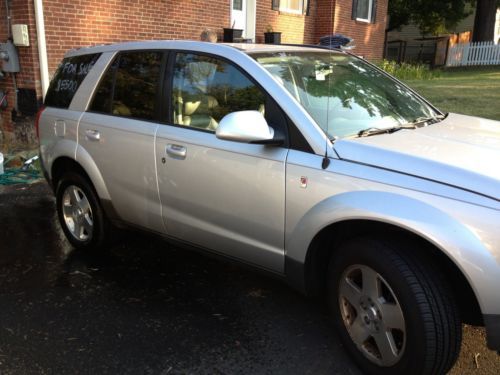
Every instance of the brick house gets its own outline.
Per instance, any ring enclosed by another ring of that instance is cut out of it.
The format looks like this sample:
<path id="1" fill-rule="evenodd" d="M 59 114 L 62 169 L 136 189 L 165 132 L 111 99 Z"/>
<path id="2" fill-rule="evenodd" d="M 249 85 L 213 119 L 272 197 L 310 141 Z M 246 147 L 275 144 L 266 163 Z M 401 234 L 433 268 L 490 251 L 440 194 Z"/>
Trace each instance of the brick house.
<path id="1" fill-rule="evenodd" d="M 243 30 L 243 37 L 262 44 L 265 31 L 269 28 L 282 33 L 282 43 L 296 43 L 317 44 L 321 36 L 339 32 L 355 39 L 356 48 L 354 52 L 372 60 L 381 59 L 383 54 L 387 8 L 387 0 L 149 0 L 21 0 L 7 0 L 0 7 L 0 42 L 5 43 L 12 35 L 12 25 L 28 25 L 24 37 L 24 46 L 17 45 L 20 67 L 19 73 L 5 73 L 0 80 L 0 100 L 6 92 L 7 106 L 1 110 L 0 129 L 5 140 L 15 137 L 22 141 L 30 141 L 32 137 L 32 123 L 33 115 L 41 101 L 49 80 L 65 52 L 70 49 L 84 46 L 134 40 L 161 39 L 199 39 L 201 30 L 209 28 L 222 34 L 222 28 L 233 26 Z"/>

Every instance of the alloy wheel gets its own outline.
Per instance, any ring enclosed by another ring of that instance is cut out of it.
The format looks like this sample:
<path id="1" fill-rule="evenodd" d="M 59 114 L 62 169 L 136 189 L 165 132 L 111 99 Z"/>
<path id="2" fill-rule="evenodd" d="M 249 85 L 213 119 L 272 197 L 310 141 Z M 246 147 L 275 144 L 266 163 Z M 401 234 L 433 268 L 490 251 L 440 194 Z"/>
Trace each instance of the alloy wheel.
<path id="1" fill-rule="evenodd" d="M 372 362 L 380 366 L 387 367 L 396 364 L 401 358 L 404 353 L 406 341 L 406 332 L 404 315 L 398 300 L 392 289 L 385 279 L 373 269 L 364 265 L 352 265 L 344 271 L 339 283 L 338 302 L 344 324 L 351 338 L 359 350 Z"/>
<path id="2" fill-rule="evenodd" d="M 74 238 L 80 241 L 89 241 L 92 237 L 94 226 L 93 216 L 91 207 L 87 197 L 83 191 L 78 186 L 70 185 L 65 188 L 62 199 L 62 211 L 65 224 L 67 228 Z"/>

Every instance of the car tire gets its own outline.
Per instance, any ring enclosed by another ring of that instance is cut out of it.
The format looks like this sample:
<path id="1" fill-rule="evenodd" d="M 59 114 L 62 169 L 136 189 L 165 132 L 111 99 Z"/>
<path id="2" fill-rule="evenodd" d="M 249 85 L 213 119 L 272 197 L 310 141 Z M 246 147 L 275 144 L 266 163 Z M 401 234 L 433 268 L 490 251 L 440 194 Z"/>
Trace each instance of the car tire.
<path id="1" fill-rule="evenodd" d="M 86 178 L 76 173 L 71 172 L 66 174 L 59 180 L 56 190 L 56 202 L 59 221 L 67 239 L 76 248 L 90 251 L 100 249 L 107 243 L 111 227 L 104 213 L 100 204 L 99 199 L 93 187 Z"/>
<path id="2" fill-rule="evenodd" d="M 349 240 L 341 244 L 330 261 L 328 279 L 328 300 L 338 332 L 345 347 L 365 374 L 445 374 L 452 367 L 458 356 L 461 343 L 461 323 L 457 306 L 452 296 L 450 288 L 437 270 L 432 267 L 432 263 L 423 259 L 423 251 L 412 242 L 403 239 L 387 241 L 383 239 L 371 238 L 359 238 Z"/>

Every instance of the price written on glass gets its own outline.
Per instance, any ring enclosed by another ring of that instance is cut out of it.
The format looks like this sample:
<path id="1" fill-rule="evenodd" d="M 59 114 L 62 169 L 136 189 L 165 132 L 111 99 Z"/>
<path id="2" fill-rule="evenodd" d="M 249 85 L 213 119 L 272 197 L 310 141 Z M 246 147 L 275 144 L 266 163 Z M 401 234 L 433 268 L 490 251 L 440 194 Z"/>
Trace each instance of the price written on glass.
<path id="1" fill-rule="evenodd" d="M 75 92 L 83 79 L 92 68 L 95 62 L 91 62 L 89 63 L 79 63 L 81 64 L 66 63 L 62 66 L 61 71 L 61 78 L 57 80 L 56 85 L 56 91 L 64 91 Z"/>

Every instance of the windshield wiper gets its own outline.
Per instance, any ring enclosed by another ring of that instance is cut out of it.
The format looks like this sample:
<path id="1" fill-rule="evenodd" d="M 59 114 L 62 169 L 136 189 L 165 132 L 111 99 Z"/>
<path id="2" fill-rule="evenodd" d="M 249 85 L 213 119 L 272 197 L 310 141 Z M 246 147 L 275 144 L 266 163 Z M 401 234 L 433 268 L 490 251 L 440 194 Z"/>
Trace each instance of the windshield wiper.
<path id="1" fill-rule="evenodd" d="M 392 127 L 385 128 L 381 128 L 371 127 L 366 129 L 360 130 L 357 134 L 358 137 L 363 137 L 380 134 L 384 134 L 385 133 L 390 134 L 403 129 L 414 129 L 417 127 L 413 124 L 406 124 L 404 125 L 399 125 Z"/>
<path id="2" fill-rule="evenodd" d="M 447 117 L 447 114 L 443 115 L 439 115 L 432 117 L 419 117 L 413 121 L 408 124 L 410 124 L 415 126 L 419 125 L 423 125 L 425 126 L 429 125 L 434 124 L 441 121 Z"/>

